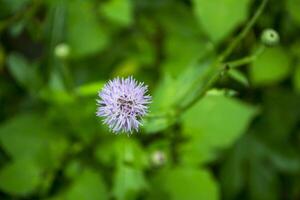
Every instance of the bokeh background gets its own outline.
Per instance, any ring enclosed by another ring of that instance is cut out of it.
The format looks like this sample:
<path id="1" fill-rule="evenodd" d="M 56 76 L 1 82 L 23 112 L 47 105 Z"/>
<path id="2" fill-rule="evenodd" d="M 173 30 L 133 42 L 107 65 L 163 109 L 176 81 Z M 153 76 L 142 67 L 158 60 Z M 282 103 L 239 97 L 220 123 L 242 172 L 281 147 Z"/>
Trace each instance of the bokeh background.
<path id="1" fill-rule="evenodd" d="M 130 136 L 112 134 L 95 115 L 97 93 L 106 81 L 117 76 L 133 76 L 149 85 L 149 92 L 153 97 L 151 113 L 162 113 L 170 109 L 174 101 L 202 72 L 235 38 L 261 4 L 262 0 L 0 0 L 0 200 L 104 200 L 108 199 L 125 200 L 141 199 L 152 200 L 219 200 L 300 200 L 300 0 L 269 0 L 263 12 L 251 30 L 229 57 L 228 61 L 250 55 L 260 43 L 260 33 L 267 28 L 273 28 L 279 33 L 281 40 L 279 45 L 268 49 L 253 63 L 226 71 L 204 97 L 188 109 L 172 118 L 160 117 L 145 121 L 141 131 Z M 202 84 L 207 80 L 201 78 L 198 84 Z"/>

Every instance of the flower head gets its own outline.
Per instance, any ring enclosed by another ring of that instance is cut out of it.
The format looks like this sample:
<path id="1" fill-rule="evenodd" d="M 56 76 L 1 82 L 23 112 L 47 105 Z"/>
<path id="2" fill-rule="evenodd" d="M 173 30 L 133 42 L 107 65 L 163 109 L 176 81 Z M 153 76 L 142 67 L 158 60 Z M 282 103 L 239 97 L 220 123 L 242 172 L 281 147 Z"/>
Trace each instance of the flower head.
<path id="1" fill-rule="evenodd" d="M 105 84 L 102 90 L 98 94 L 100 99 L 97 100 L 98 107 L 96 115 L 104 118 L 103 123 L 108 125 L 111 130 L 116 133 L 123 132 L 132 133 L 133 130 L 138 131 L 139 126 L 142 125 L 140 121 L 142 117 L 146 115 L 148 110 L 148 105 L 151 101 L 151 96 L 145 94 L 148 90 L 146 85 L 143 83 L 138 83 L 132 76 L 127 78 L 116 78 L 112 80 Z"/>

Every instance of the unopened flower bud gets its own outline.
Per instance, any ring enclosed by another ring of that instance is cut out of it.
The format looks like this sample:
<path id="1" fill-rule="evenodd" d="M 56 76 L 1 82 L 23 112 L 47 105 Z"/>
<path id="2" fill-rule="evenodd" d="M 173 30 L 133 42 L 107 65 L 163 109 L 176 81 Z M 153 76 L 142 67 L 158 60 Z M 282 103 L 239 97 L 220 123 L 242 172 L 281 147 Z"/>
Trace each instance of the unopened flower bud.
<path id="1" fill-rule="evenodd" d="M 59 44 L 56 46 L 54 51 L 56 56 L 59 58 L 64 59 L 68 57 L 70 53 L 70 49 L 69 45 L 65 44 L 66 43 L 62 43 L 60 44 Z"/>
<path id="2" fill-rule="evenodd" d="M 151 161 L 153 165 L 154 166 L 158 167 L 164 165 L 166 162 L 166 158 L 167 160 L 165 152 L 158 150 L 156 151 L 154 151 L 151 155 Z"/>
<path id="3" fill-rule="evenodd" d="M 262 32 L 261 36 L 261 40 L 263 44 L 269 47 L 270 47 L 274 46 L 278 44 L 280 40 L 280 36 L 279 35 L 275 30 L 271 29 L 266 29 Z"/>

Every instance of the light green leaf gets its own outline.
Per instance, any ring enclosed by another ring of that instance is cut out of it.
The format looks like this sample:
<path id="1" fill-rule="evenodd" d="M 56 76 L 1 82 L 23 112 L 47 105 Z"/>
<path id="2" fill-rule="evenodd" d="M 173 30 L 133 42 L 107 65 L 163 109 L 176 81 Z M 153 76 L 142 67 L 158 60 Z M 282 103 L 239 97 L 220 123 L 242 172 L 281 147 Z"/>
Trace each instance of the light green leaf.
<path id="1" fill-rule="evenodd" d="M 163 59 L 162 67 L 163 71 L 168 73 L 175 77 L 179 77 L 186 68 L 192 64 L 207 52 L 208 48 L 210 51 L 213 46 L 208 42 L 206 38 L 204 40 L 203 34 L 198 23 L 190 9 L 190 8 L 183 3 L 178 1 L 176 2 L 172 2 L 172 6 L 165 8 L 161 14 L 159 15 L 161 23 L 165 30 L 164 43 L 165 59 Z"/>
<path id="2" fill-rule="evenodd" d="M 8 164 L 1 169 L 0 174 L 0 189 L 3 191 L 8 193 L 12 195 L 21 196 L 25 196 L 30 194 L 34 192 L 41 180 L 41 170 L 35 165 L 33 161 L 21 159 L 14 162 Z"/>
<path id="3" fill-rule="evenodd" d="M 247 87 L 249 87 L 249 81 L 248 79 L 243 73 L 236 69 L 230 69 L 228 74 L 229 74 L 230 77 L 238 82 L 243 85 Z"/>
<path id="4" fill-rule="evenodd" d="M 133 6 L 131 2 L 131 0 L 110 0 L 108 1 L 102 5 L 100 5 L 100 12 L 102 12 L 104 16 L 105 16 L 111 20 L 120 24 L 126 26 L 131 24 L 133 20 Z"/>
<path id="5" fill-rule="evenodd" d="M 194 6 L 194 12 L 199 22 L 202 26 L 205 31 L 210 37 L 214 42 L 219 42 L 227 36 L 239 25 L 244 22 L 247 17 L 247 10 L 250 0 L 193 0 Z"/>
<path id="6" fill-rule="evenodd" d="M 75 0 L 69 3 L 67 27 L 68 27 L 67 38 L 70 45 L 71 52 L 71 56 L 75 58 L 81 58 L 99 52 L 104 49 L 108 41 L 108 37 L 105 32 L 104 27 L 98 22 L 97 17 L 93 9 L 93 2 L 89 0 L 85 1 Z"/>
<path id="7" fill-rule="evenodd" d="M 174 116 L 174 106 L 183 105 L 187 104 L 196 95 L 204 89 L 207 82 L 215 73 L 215 68 L 210 68 L 211 64 L 211 58 L 205 61 L 198 64 L 193 63 L 185 69 L 183 73 L 177 78 L 173 78 L 169 74 L 165 74 L 165 75 L 158 85 L 154 93 L 153 98 L 153 102 L 150 107 L 150 115 L 153 114 L 153 117 L 149 117 L 145 122 L 145 132 L 152 133 L 160 131 L 168 127 L 176 122 L 176 118 Z"/>
<path id="8" fill-rule="evenodd" d="M 192 163 L 196 164 L 211 160 L 215 158 L 217 149 L 229 147 L 231 145 L 238 139 L 240 135 L 244 133 L 252 119 L 258 110 L 256 108 L 229 97 L 212 95 L 207 95 L 183 115 L 182 119 L 183 123 L 184 134 L 188 136 L 189 140 L 181 147 L 182 159 L 183 163 Z"/>
<path id="9" fill-rule="evenodd" d="M 98 91 L 103 87 L 104 83 L 103 81 L 97 81 L 99 82 L 94 82 L 85 84 L 80 86 L 75 89 L 75 91 L 77 95 L 86 97 L 87 96 L 96 96 Z"/>
<path id="10" fill-rule="evenodd" d="M 250 76 L 254 85 L 258 86 L 269 85 L 276 83 L 282 80 L 287 77 L 290 71 L 290 59 L 284 50 L 280 48 L 270 48 L 265 50 L 265 51 L 258 59 L 253 62 L 251 67 L 250 68 Z"/>
<path id="11" fill-rule="evenodd" d="M 57 167 L 60 163 L 61 159 L 64 154 L 68 144 L 66 140 L 62 137 L 57 135 L 53 132 L 49 131 L 49 128 L 41 118 L 41 117 L 37 115 L 23 114 L 11 119 L 5 123 L 0 127 L 0 143 L 5 151 L 15 160 L 26 158 L 37 161 L 39 165 L 49 168 Z"/>
<path id="12" fill-rule="evenodd" d="M 175 79 L 168 75 L 165 75 L 161 81 L 159 83 L 153 95 L 153 102 L 150 106 L 150 114 L 157 114 L 164 113 L 170 109 L 171 105 L 175 102 L 176 98 L 175 99 L 175 94 L 177 90 L 177 84 Z M 149 118 L 144 121 L 144 125 L 143 127 L 146 132 L 150 133 L 154 133 L 162 130 L 166 128 L 172 123 L 172 119 L 167 118 L 163 116 L 161 117 Z"/>
<path id="13" fill-rule="evenodd" d="M 289 0 L 285 1 L 286 3 L 287 9 L 292 18 L 298 23 L 299 26 L 300 24 L 300 11 L 299 13 L 300 7 L 300 0 Z"/>
<path id="14" fill-rule="evenodd" d="M 101 176 L 95 171 L 90 169 L 86 169 L 75 181 L 71 186 L 67 192 L 66 191 L 65 198 L 67 200 L 88 200 L 92 199 L 103 200 L 107 200 L 108 198 L 108 194 L 106 186 L 103 181 Z"/>
<path id="15" fill-rule="evenodd" d="M 300 63 L 298 63 L 295 69 L 295 71 L 293 77 L 293 82 L 295 90 L 299 93 L 300 93 Z"/>
<path id="16" fill-rule="evenodd" d="M 174 168 L 176 169 L 165 170 L 158 174 L 156 178 L 153 186 L 156 187 L 155 190 L 160 190 L 165 194 L 167 199 L 174 200 L 194 200 L 198 199 L 213 200 L 219 200 L 219 190 L 217 184 L 209 172 L 203 169 L 183 168 Z"/>
<path id="17" fill-rule="evenodd" d="M 147 183 L 142 170 L 129 166 L 122 164 L 118 166 L 114 179 L 113 194 L 117 200 L 136 199 L 136 198 L 139 193 L 147 188 Z"/>

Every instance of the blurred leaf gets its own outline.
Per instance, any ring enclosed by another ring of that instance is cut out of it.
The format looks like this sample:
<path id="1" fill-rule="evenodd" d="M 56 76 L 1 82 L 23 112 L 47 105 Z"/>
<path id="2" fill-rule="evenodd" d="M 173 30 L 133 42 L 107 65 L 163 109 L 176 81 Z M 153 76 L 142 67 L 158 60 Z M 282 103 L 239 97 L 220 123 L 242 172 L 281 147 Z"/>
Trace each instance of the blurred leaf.
<path id="1" fill-rule="evenodd" d="M 143 148 L 139 142 L 133 138 L 128 139 L 122 136 L 121 135 L 118 139 L 114 140 L 110 140 L 109 144 L 104 143 L 100 143 L 95 150 L 95 156 L 97 160 L 101 163 L 109 166 L 113 166 L 117 163 L 118 164 L 126 163 L 133 167 L 137 167 L 138 168 L 143 169 L 148 166 L 148 161 L 147 156 Z"/>
<path id="2" fill-rule="evenodd" d="M 93 1 L 89 0 L 85 1 L 78 0 L 74 0 L 67 5 L 69 5 L 67 26 L 68 28 L 67 37 L 71 50 L 71 56 L 75 58 L 81 58 L 93 54 L 101 52 L 107 44 L 108 40 L 108 36 L 105 32 L 104 25 L 102 25 L 98 22 L 97 17 L 93 9 Z"/>
<path id="3" fill-rule="evenodd" d="M 278 195 L 279 188 L 280 188 L 278 176 L 277 177 L 276 172 L 272 166 L 269 166 L 264 163 L 263 162 L 254 160 L 250 164 L 249 188 L 250 192 L 251 199 L 262 200 L 273 200 L 280 199 Z"/>
<path id="4" fill-rule="evenodd" d="M 254 61 L 250 69 L 250 73 L 253 84 L 257 86 L 270 85 L 278 82 L 286 78 L 290 71 L 290 59 L 284 50 L 280 48 L 267 48 L 264 53 Z"/>
<path id="5" fill-rule="evenodd" d="M 300 100 L 300 96 L 295 94 L 290 91 L 277 88 L 279 89 L 274 89 L 270 90 L 270 89 L 266 92 L 263 98 L 264 108 L 264 114 L 262 117 L 261 124 L 258 124 L 259 128 L 261 129 L 258 134 L 262 138 L 266 140 L 275 144 L 281 144 L 285 142 L 290 139 L 290 135 L 296 127 L 300 119 L 300 109 L 299 104 Z"/>
<path id="6" fill-rule="evenodd" d="M 77 95 L 85 97 L 86 96 L 96 96 L 99 91 L 103 87 L 104 83 L 103 81 L 97 81 L 99 82 L 94 82 L 85 84 L 80 86 L 75 89 L 75 91 Z"/>
<path id="7" fill-rule="evenodd" d="M 39 168 L 30 160 L 24 159 L 20 159 L 16 161 L 8 164 L 1 169 L 0 174 L 0 189 L 3 191 L 16 196 L 24 196 L 28 195 L 32 193 L 36 190 L 38 185 L 41 180 L 41 172 Z"/>
<path id="8" fill-rule="evenodd" d="M 155 182 L 153 183 L 154 191 L 157 190 L 165 193 L 166 197 L 165 199 L 176 200 L 183 200 L 181 199 L 190 200 L 200 199 L 211 200 L 215 200 L 219 199 L 219 190 L 217 184 L 209 172 L 203 169 L 183 168 L 175 168 L 173 169 L 165 170 L 158 174 L 155 178 Z M 160 199 L 164 199 L 162 194 L 159 195 Z"/>
<path id="9" fill-rule="evenodd" d="M 6 58 L 5 52 L 1 44 L 0 47 L 0 73 L 3 69 Z"/>
<path id="10" fill-rule="evenodd" d="M 170 35 L 166 40 L 166 50 L 167 58 L 163 64 L 163 66 L 167 73 L 169 73 L 175 77 L 179 76 L 185 70 L 186 66 L 189 66 L 197 61 L 201 54 L 204 54 L 205 50 L 205 46 L 204 42 L 196 38 L 191 38 L 191 36 L 174 36 Z"/>
<path id="11" fill-rule="evenodd" d="M 130 163 L 130 165 L 138 168 L 142 168 L 146 167 L 148 163 L 146 162 L 148 161 L 145 153 L 143 149 L 138 141 L 133 139 L 134 138 L 129 139 L 127 138 L 123 138 L 118 140 L 117 140 L 114 147 L 115 147 L 115 151 L 117 160 L 117 162 L 122 163 Z"/>
<path id="12" fill-rule="evenodd" d="M 293 82 L 295 90 L 299 93 L 300 93 L 300 62 L 296 65 L 295 70 L 293 77 Z"/>
<path id="13" fill-rule="evenodd" d="M 136 199 L 139 193 L 147 188 L 147 183 L 142 170 L 128 166 L 124 164 L 119 164 L 116 170 L 116 173 L 114 177 L 113 195 L 117 200 Z"/>
<path id="14" fill-rule="evenodd" d="M 67 142 L 64 138 L 59 136 L 52 132 L 50 132 L 44 121 L 37 115 L 23 114 L 25 115 L 20 115 L 8 121 L 0 127 L 0 143 L 4 149 L 12 158 L 16 160 L 26 158 L 37 161 L 39 165 L 40 165 L 46 168 L 54 168 L 59 165 L 67 147 Z"/>
<path id="15" fill-rule="evenodd" d="M 207 82 L 215 73 L 215 68 L 211 68 L 211 59 L 210 59 L 204 61 L 199 64 L 193 63 L 185 69 L 183 73 L 177 78 L 172 78 L 169 74 L 165 74 L 165 75 L 158 85 L 154 93 L 152 103 L 150 107 L 150 114 L 155 115 L 145 120 L 145 127 L 146 132 L 151 133 L 157 132 L 162 130 L 166 128 L 175 123 L 177 119 L 173 116 L 174 114 L 175 105 L 177 106 L 181 106 L 186 104 L 193 99 L 193 97 L 199 93 L 203 92 L 202 90 L 204 89 Z"/>
<path id="16" fill-rule="evenodd" d="M 38 72 L 37 74 L 36 66 L 32 64 L 29 64 L 27 60 L 21 54 L 15 53 L 11 53 L 13 54 L 10 54 L 7 61 L 10 72 L 13 76 L 19 83 L 20 84 L 28 89 L 34 89 L 38 88 L 41 82 L 40 78 Z"/>
<path id="17" fill-rule="evenodd" d="M 150 106 L 150 113 L 153 114 L 158 113 L 163 113 L 170 109 L 171 105 L 173 104 L 175 100 L 174 96 L 176 92 L 176 84 L 175 80 L 171 76 L 165 75 L 156 88 L 156 89 L 153 95 L 153 102 Z M 158 118 L 157 117 L 145 119 L 143 128 L 144 128 L 146 132 L 150 133 L 154 133 L 162 130 L 166 128 L 171 124 L 172 124 L 172 119 L 167 118 L 163 116 Z"/>
<path id="18" fill-rule="evenodd" d="M 213 48 L 212 44 L 208 43 L 206 39 L 203 38 L 203 35 L 197 21 L 194 17 L 192 12 L 190 12 L 190 8 L 183 3 L 179 2 L 172 2 L 171 6 L 163 10 L 159 19 L 163 25 L 166 33 L 163 46 L 166 58 L 163 60 L 162 67 L 163 71 L 175 77 L 179 77 L 183 71 L 189 66 L 193 64 L 206 53 Z"/>
<path id="19" fill-rule="evenodd" d="M 68 200 L 91 200 L 89 199 L 105 200 L 109 199 L 107 189 L 105 184 L 100 175 L 95 171 L 91 169 L 86 169 L 82 174 L 77 177 L 74 182 L 66 193 L 65 199 Z"/>
<path id="20" fill-rule="evenodd" d="M 250 122 L 257 112 L 257 108 L 245 104 L 234 99 L 222 96 L 215 96 L 207 95 L 183 115 L 183 127 L 185 135 L 189 136 L 189 140 L 183 145 L 182 150 L 183 162 L 192 163 L 201 163 L 215 158 L 217 149 L 228 147 L 234 143 L 241 134 L 243 134 Z M 224 113 L 226 113 L 226 117 L 224 117 Z"/>
<path id="21" fill-rule="evenodd" d="M 122 25 L 126 26 L 131 24 L 133 20 L 133 8 L 132 1 L 130 0 L 110 0 L 101 5 L 100 6 L 100 12 L 102 12 L 104 16 L 105 16 L 111 20 L 121 25 Z"/>
<path id="22" fill-rule="evenodd" d="M 230 77 L 239 83 L 247 87 L 249 87 L 249 81 L 247 77 L 241 72 L 238 70 L 234 69 L 230 69 L 228 74 L 229 74 Z"/>
<path id="23" fill-rule="evenodd" d="M 115 145 L 110 143 L 114 141 L 110 141 L 109 143 L 101 143 L 98 145 L 97 146 L 95 150 L 94 155 L 97 161 L 98 161 L 102 164 L 106 165 L 107 166 L 114 166 L 115 162 L 114 162 L 116 157 L 115 153 L 116 149 Z"/>
<path id="24" fill-rule="evenodd" d="M 175 122 L 176 120 L 171 118 L 162 116 L 163 117 L 157 117 L 149 118 L 145 119 L 143 123 L 144 123 L 143 128 L 144 129 L 146 133 L 156 133 L 163 130 L 167 128 Z"/>
<path id="25" fill-rule="evenodd" d="M 0 7 L 1 14 L 12 14 L 16 12 L 22 8 L 32 0 L 0 0 L 1 9 Z"/>
<path id="26" fill-rule="evenodd" d="M 129 59 L 122 62 L 117 66 L 114 72 L 114 76 L 126 77 L 136 73 L 137 72 L 139 67 L 139 63 L 135 60 L 133 59 Z"/>
<path id="27" fill-rule="evenodd" d="M 277 173 L 272 165 L 269 161 L 270 152 L 268 148 L 256 138 L 248 135 L 244 136 L 232 151 L 233 154 L 229 155 L 227 161 L 226 159 L 224 163 L 221 168 L 221 181 L 224 186 L 223 190 L 225 199 L 236 199 L 243 190 L 247 189 L 249 193 L 250 199 L 267 200 L 274 200 L 279 199 L 278 194 L 279 185 Z"/>
<path id="28" fill-rule="evenodd" d="M 287 9 L 292 18 L 298 23 L 299 26 L 300 24 L 300 12 L 299 14 L 300 6 L 300 1 L 298 0 L 287 0 L 286 3 Z"/>
<path id="29" fill-rule="evenodd" d="M 224 199 L 235 199 L 245 186 L 246 182 L 246 179 L 244 169 L 242 166 L 246 165 L 246 159 L 245 159 L 247 156 L 245 151 L 245 147 L 249 148 L 248 144 L 244 144 L 244 142 L 240 140 L 234 148 L 235 149 L 230 151 L 229 155 L 221 165 L 220 170 L 220 182 L 222 186 L 222 192 Z"/>
<path id="30" fill-rule="evenodd" d="M 211 1 L 203 0 L 193 0 L 194 6 L 194 11 L 197 18 L 199 22 L 202 26 L 205 31 L 210 37 L 214 42 L 218 42 L 222 40 L 227 36 L 239 25 L 246 20 L 247 16 L 247 10 L 250 0 L 209 0 Z"/>
<path id="31" fill-rule="evenodd" d="M 177 90 L 177 86 L 176 79 L 172 78 L 170 75 L 166 74 L 163 76 L 155 90 L 153 96 L 153 103 L 149 106 L 152 106 L 150 108 L 152 112 L 160 111 L 164 111 L 170 108 L 170 106 L 174 103 L 175 99 L 175 94 Z"/>

